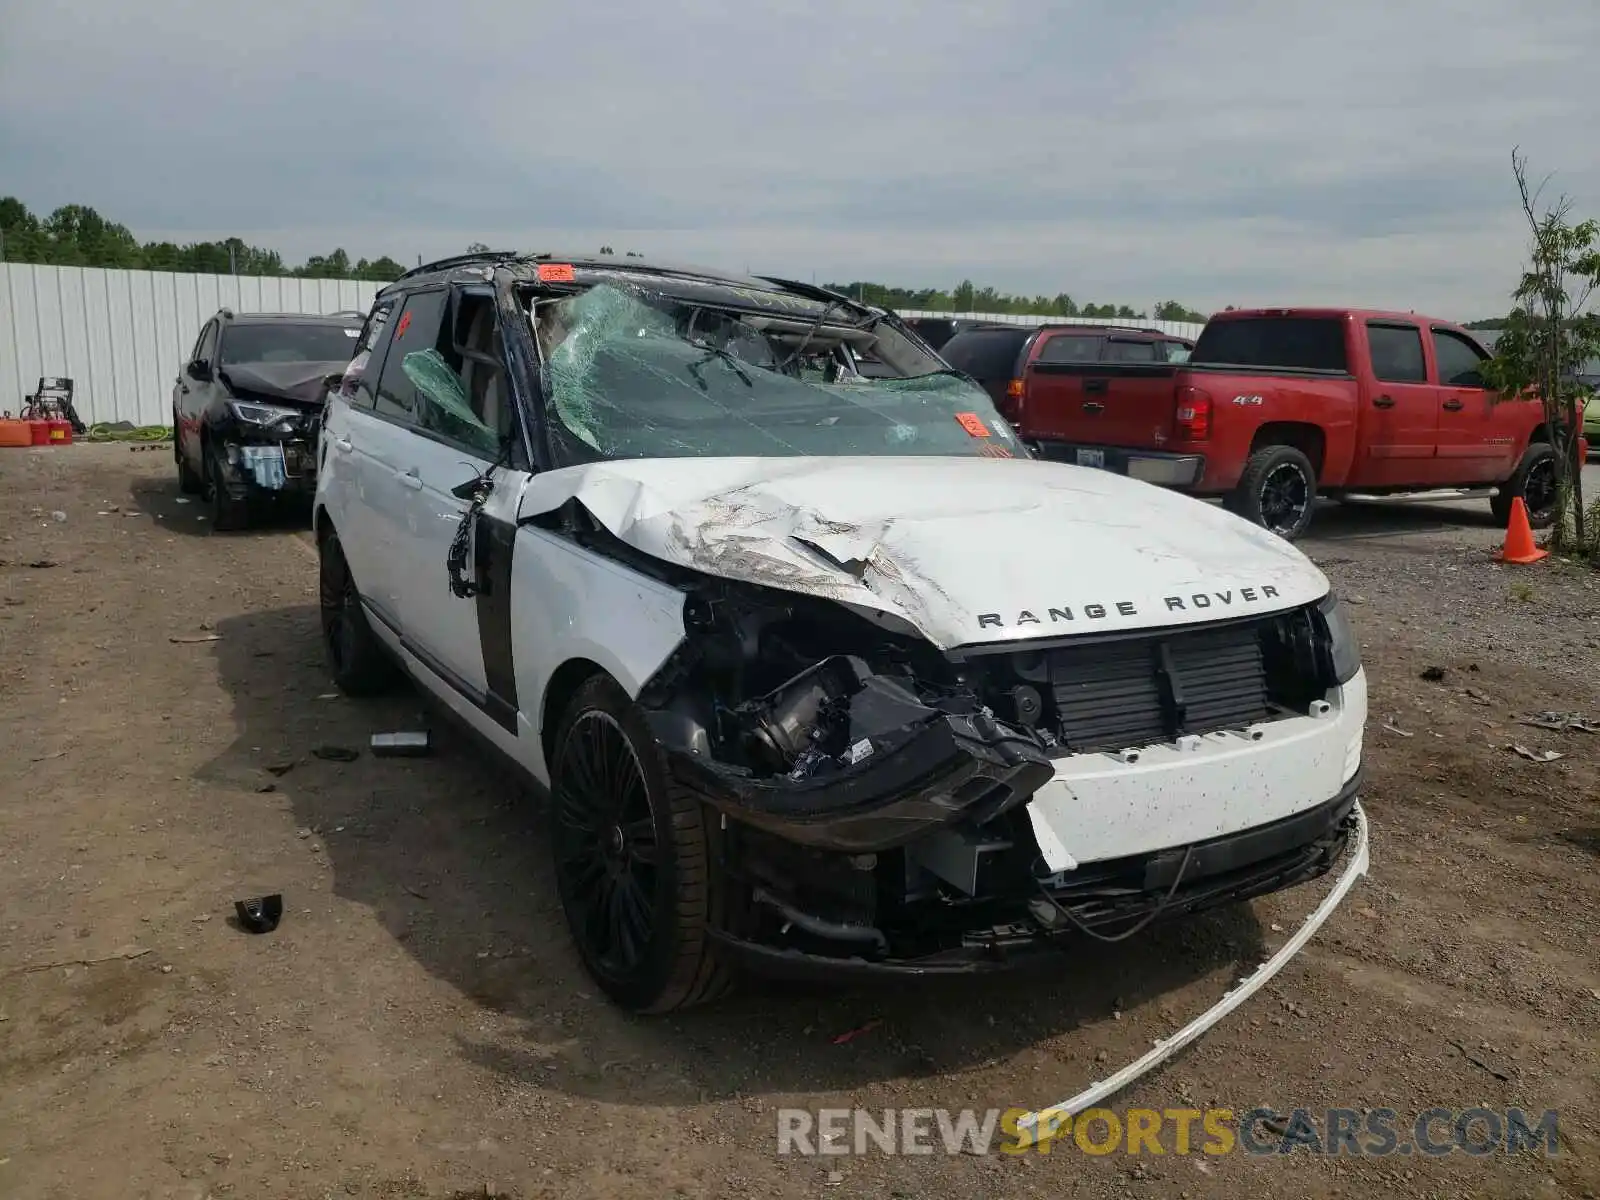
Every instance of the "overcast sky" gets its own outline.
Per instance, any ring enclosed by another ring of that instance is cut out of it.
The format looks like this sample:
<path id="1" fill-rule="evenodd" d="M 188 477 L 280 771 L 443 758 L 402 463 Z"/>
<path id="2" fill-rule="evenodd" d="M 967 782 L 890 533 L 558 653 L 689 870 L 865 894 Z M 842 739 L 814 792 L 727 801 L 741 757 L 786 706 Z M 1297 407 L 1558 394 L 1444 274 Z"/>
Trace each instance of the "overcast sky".
<path id="1" fill-rule="evenodd" d="M 1463 319 L 1504 311 L 1524 243 L 1508 159 L 1515 143 L 1589 214 L 1600 215 L 1600 0 L 1393 0 L 1197 0 L 784 2 L 437 0 L 48 4 L 0 0 L 0 193 L 16 193 L 36 211 L 85 202 L 149 239 L 191 240 L 236 234 L 298 260 L 341 244 L 354 256 L 441 256 L 476 240 L 527 250 L 616 248 L 764 273 L 950 287 L 964 277 L 1005 290 L 1145 305 L 1170 296 L 1194 305 L 1337 302 L 1416 308 Z"/>

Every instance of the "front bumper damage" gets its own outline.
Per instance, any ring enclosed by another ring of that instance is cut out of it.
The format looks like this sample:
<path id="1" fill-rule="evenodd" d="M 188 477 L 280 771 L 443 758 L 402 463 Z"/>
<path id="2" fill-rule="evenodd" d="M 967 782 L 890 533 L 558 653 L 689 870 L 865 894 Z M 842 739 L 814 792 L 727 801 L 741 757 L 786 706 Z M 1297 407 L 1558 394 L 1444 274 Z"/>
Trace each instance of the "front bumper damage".
<path id="1" fill-rule="evenodd" d="M 1068 651 L 1070 662 L 1036 651 L 958 659 L 820 600 L 722 595 L 690 597 L 685 616 L 691 636 L 638 698 L 671 775 L 720 816 L 712 842 L 732 899 L 712 933 L 729 957 L 768 976 L 918 976 L 972 973 L 1010 967 L 1094 935 L 1116 936 L 1154 920 L 1186 916 L 1308 882 L 1332 870 L 1359 823 L 1359 738 L 1349 740 L 1364 718 L 1364 684 L 1348 690 L 1359 702 L 1331 706 L 1341 689 L 1314 676 L 1318 653 L 1311 615 L 1301 611 L 1262 622 L 1261 631 L 1164 634 L 1158 661 L 1198 685 L 1183 696 L 1194 732 L 1180 739 L 1186 757 L 1172 771 L 1237 770 L 1242 754 L 1274 742 L 1258 726 L 1280 720 L 1324 763 L 1299 800 L 1277 807 L 1235 797 L 1238 818 L 1211 828 L 1177 822 L 1189 835 L 1167 845 L 1159 817 L 1129 817 L 1143 834 L 1083 844 L 1129 847 L 1080 862 L 1041 850 L 1036 794 L 1047 793 L 1057 815 L 1074 771 L 1092 760 L 1131 766 L 1139 756 L 1110 747 L 1121 731 L 1103 725 L 1102 686 L 1117 688 L 1129 656 L 1118 647 Z M 1221 733 L 1193 726 L 1209 712 Z M 1083 818 L 1103 821 L 1104 797 Z M 1235 699 L 1258 684 L 1260 701 Z M 1126 788 L 1122 809 L 1144 794 Z M 1233 698 L 1221 707 L 1206 686 Z"/>
<path id="2" fill-rule="evenodd" d="M 223 483 L 231 497 L 239 500 L 273 496 L 308 500 L 315 493 L 317 473 L 317 427 L 313 417 L 288 420 L 275 428 L 261 429 L 235 427 L 225 432 L 220 439 L 222 450 Z"/>

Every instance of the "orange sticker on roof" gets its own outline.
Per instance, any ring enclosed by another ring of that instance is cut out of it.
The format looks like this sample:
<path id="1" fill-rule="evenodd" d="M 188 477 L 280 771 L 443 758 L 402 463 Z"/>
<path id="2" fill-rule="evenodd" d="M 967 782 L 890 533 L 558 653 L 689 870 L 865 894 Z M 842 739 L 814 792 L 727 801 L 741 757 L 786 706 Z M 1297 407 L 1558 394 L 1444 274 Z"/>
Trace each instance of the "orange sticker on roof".
<path id="1" fill-rule="evenodd" d="M 957 420 L 969 435 L 976 438 L 987 438 L 992 435 L 978 414 L 971 412 L 963 412 L 955 414 Z"/>
<path id="2" fill-rule="evenodd" d="M 573 282 L 575 278 L 574 267 L 570 264 L 541 263 L 537 268 L 537 277 L 540 282 Z"/>

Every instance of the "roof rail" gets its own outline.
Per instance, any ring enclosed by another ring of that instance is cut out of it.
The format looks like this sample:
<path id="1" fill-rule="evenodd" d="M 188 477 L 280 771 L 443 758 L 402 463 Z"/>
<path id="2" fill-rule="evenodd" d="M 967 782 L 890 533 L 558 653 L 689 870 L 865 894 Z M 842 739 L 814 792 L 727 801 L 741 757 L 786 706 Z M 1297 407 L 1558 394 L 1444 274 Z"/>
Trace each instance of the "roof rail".
<path id="1" fill-rule="evenodd" d="M 403 273 L 395 282 L 421 274 L 479 262 L 497 262 L 518 257 L 518 252 L 511 250 L 491 251 L 469 252 L 424 263 Z"/>

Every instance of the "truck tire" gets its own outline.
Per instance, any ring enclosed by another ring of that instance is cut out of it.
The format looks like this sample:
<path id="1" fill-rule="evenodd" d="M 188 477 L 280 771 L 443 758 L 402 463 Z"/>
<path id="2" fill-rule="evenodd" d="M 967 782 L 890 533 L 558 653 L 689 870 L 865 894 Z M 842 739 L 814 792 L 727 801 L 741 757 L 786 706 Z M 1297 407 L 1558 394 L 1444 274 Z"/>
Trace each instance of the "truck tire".
<path id="1" fill-rule="evenodd" d="M 1508 480 L 1500 485 L 1497 492 L 1490 500 L 1491 510 L 1497 522 L 1503 526 L 1509 523 L 1513 500 L 1520 495 L 1527 506 L 1530 525 L 1534 530 L 1548 528 L 1555 520 L 1556 490 L 1556 454 L 1553 446 L 1545 441 L 1531 444 Z"/>
<path id="2" fill-rule="evenodd" d="M 1311 519 L 1317 497 L 1316 471 L 1309 458 L 1297 448 L 1285 444 L 1261 447 L 1249 457 L 1236 489 L 1225 498 L 1226 506 L 1232 511 L 1288 540 L 1292 540 L 1304 531 Z"/>
<path id="3" fill-rule="evenodd" d="M 570 932 L 587 971 L 614 1002 L 635 1013 L 665 1013 L 705 1003 L 725 991 L 730 980 L 709 930 L 721 926 L 723 881 L 708 839 L 707 810 L 697 795 L 673 779 L 643 717 L 618 684 L 603 674 L 590 677 L 575 693 L 557 731 L 551 761 L 551 839 L 557 887 Z"/>

